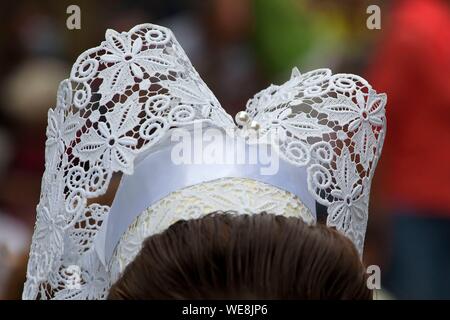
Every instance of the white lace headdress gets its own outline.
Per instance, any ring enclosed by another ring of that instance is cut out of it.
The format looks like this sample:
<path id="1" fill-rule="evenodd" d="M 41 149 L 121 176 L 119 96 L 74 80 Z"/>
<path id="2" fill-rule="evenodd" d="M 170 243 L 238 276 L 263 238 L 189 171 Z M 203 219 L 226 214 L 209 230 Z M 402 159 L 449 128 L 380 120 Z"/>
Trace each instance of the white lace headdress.
<path id="1" fill-rule="evenodd" d="M 48 111 L 48 119 L 45 167 L 23 298 L 90 299 L 104 299 L 112 282 L 136 253 L 144 237 L 161 231 L 175 221 L 199 216 L 198 206 L 203 210 L 271 211 L 277 214 L 298 215 L 309 222 L 316 223 L 316 202 L 327 210 L 326 223 L 349 237 L 361 253 L 367 224 L 370 184 L 380 155 L 385 134 L 385 95 L 376 93 L 362 77 L 350 74 L 334 74 L 328 69 L 320 69 L 301 74 L 295 67 L 290 80 L 279 86 L 272 85 L 254 96 L 237 118 L 238 125 L 257 132 L 259 137 L 272 137 L 269 143 L 281 160 L 278 174 L 265 177 L 256 174 L 253 167 L 234 168 L 233 172 L 186 166 L 179 169 L 167 159 L 167 137 L 177 128 L 198 124 L 226 130 L 237 127 L 195 70 L 169 28 L 143 23 L 122 34 L 112 30 L 106 31 L 106 41 L 80 55 L 73 67 L 69 78 L 61 82 L 58 90 L 56 107 Z M 107 192 L 114 172 L 124 174 L 112 206 L 102 205 L 98 198 Z M 187 176 L 181 170 L 191 170 Z"/>

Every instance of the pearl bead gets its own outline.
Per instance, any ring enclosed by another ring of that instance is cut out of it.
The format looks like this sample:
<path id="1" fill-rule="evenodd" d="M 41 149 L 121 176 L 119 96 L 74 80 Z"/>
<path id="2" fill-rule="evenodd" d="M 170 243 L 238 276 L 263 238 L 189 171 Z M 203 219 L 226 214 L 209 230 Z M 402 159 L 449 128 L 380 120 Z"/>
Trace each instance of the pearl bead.
<path id="1" fill-rule="evenodd" d="M 250 120 L 250 118 L 247 112 L 243 111 L 241 111 L 237 113 L 235 119 L 237 124 L 241 126 L 244 126 L 248 124 Z"/>
<path id="2" fill-rule="evenodd" d="M 260 124 L 256 121 L 253 120 L 252 122 L 251 120 L 250 129 L 257 131 L 260 129 Z"/>

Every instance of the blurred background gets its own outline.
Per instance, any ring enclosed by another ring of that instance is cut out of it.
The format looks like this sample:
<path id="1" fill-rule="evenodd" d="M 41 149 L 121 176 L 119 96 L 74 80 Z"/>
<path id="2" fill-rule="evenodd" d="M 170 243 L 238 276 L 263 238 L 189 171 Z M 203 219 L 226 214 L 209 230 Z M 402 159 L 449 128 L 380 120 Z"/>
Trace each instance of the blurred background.
<path id="1" fill-rule="evenodd" d="M 326 66 L 336 72 L 355 73 L 366 77 L 378 92 L 386 92 L 388 96 L 387 115 L 388 130 L 383 153 L 372 189 L 371 208 L 364 257 L 366 265 L 380 265 L 383 291 L 379 296 L 400 299 L 450 299 L 450 0 L 412 0 L 382 1 L 348 0 L 344 1 L 306 0 L 182 0 L 36 1 L 16 0 L 2 3 L 0 20 L 0 299 L 19 299 L 25 278 L 27 255 L 34 222 L 44 164 L 45 131 L 47 110 L 55 105 L 58 83 L 68 77 L 71 65 L 80 53 L 101 43 L 107 28 L 125 32 L 138 23 L 151 22 L 171 28 L 197 70 L 227 111 L 232 114 L 243 109 L 248 99 L 271 83 L 281 83 L 287 80 L 294 65 L 304 72 Z M 69 30 L 66 26 L 67 6 L 77 4 L 81 10 L 81 30 Z M 381 8 L 381 29 L 370 30 L 367 26 L 367 7 L 374 4 Z"/>

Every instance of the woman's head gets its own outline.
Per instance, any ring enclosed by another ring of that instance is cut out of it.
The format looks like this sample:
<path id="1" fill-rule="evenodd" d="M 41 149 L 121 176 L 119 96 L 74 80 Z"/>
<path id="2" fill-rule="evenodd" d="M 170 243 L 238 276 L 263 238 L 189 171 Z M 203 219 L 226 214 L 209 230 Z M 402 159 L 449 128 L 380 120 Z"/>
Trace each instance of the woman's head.
<path id="1" fill-rule="evenodd" d="M 177 222 L 162 233 L 147 238 L 138 256 L 127 267 L 121 277 L 110 289 L 108 299 L 372 299 L 372 292 L 366 287 L 366 274 L 357 252 L 350 240 L 334 230 L 322 225 L 307 226 L 301 219 L 263 213 L 250 215 L 243 215 L 215 212 L 200 219 Z"/>

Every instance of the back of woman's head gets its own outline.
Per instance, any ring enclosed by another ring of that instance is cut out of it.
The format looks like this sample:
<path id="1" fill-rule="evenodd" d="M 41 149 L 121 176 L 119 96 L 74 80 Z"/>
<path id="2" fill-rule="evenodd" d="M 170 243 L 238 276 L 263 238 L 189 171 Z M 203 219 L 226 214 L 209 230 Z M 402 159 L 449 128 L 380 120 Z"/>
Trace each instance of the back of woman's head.
<path id="1" fill-rule="evenodd" d="M 138 256 L 127 267 L 121 277 L 112 287 L 109 293 L 108 299 L 372 299 L 372 292 L 367 288 L 365 270 L 351 241 L 334 230 L 322 225 L 309 226 L 299 218 L 279 216 L 268 214 L 241 215 L 226 213 L 214 213 L 200 219 L 177 222 L 162 233 L 147 238 Z"/>

